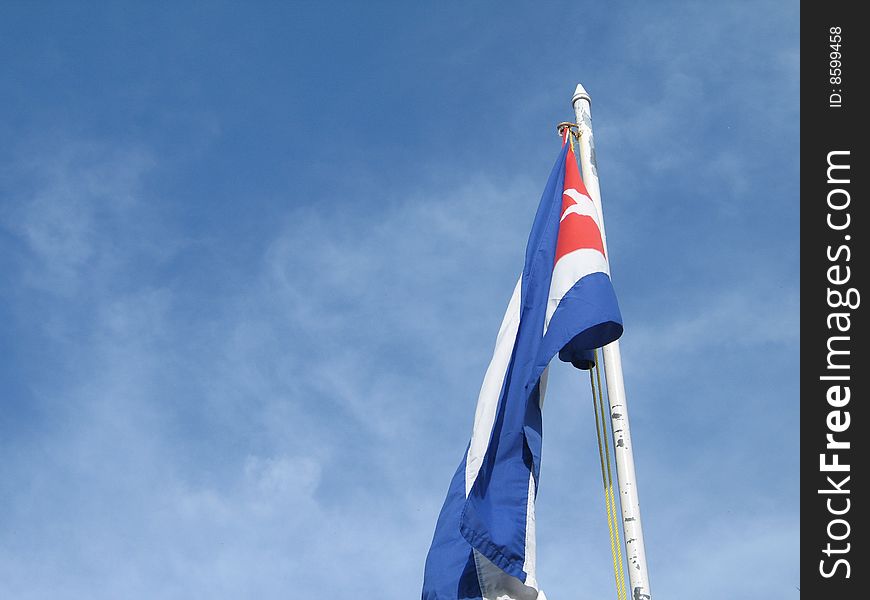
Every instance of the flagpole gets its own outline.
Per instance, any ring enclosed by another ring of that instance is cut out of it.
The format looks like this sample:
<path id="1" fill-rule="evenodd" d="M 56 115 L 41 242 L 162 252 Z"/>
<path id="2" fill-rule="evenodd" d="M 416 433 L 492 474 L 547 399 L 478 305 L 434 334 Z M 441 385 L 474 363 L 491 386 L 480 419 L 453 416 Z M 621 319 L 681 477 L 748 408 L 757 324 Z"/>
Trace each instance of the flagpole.
<path id="1" fill-rule="evenodd" d="M 629 564 L 628 568 L 632 600 L 651 600 L 632 447 L 621 360 L 619 342 L 614 341 L 603 348 L 603 354 L 607 393 L 610 407 L 616 467 L 623 521 L 623 530 Z M 591 98 L 582 85 L 578 83 L 572 101 L 580 133 L 579 142 L 579 156 L 583 181 L 598 211 L 603 244 L 609 262 L 610 256 L 607 247 L 591 120 Z"/>

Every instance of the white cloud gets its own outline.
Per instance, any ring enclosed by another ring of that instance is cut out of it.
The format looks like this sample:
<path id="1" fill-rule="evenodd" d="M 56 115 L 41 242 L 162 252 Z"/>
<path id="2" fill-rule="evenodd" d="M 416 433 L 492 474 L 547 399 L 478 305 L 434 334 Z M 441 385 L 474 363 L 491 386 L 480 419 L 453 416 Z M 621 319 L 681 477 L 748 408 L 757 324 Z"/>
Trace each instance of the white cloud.
<path id="1" fill-rule="evenodd" d="M 457 458 L 470 424 L 476 390 L 499 317 L 481 287 L 508 294 L 522 248 L 501 249 L 525 227 L 515 213 L 532 212 L 535 194 L 521 181 L 502 189 L 484 180 L 455 187 L 435 203 L 420 195 L 382 210 L 378 224 L 361 229 L 362 215 L 292 210 L 277 238 L 264 241 L 262 261 L 241 278 L 233 293 L 206 299 L 205 310 L 192 314 L 182 308 L 186 290 L 170 283 L 157 288 L 130 271 L 132 262 L 163 261 L 184 246 L 151 211 L 139 185 L 146 173 L 138 157 L 123 165 L 124 152 L 109 152 L 70 175 L 49 158 L 55 175 L 32 174 L 40 184 L 23 209 L 27 227 L 17 230 L 30 252 L 23 281 L 56 299 L 54 328 L 28 322 L 32 334 L 45 336 L 61 369 L 32 382 L 37 404 L 52 409 L 47 431 L 31 438 L 43 457 L 22 462 L 9 473 L 7 508 L 17 524 L 17 536 L 3 538 L 0 560 L 4 592 L 19 597 L 192 597 L 284 596 L 290 588 L 311 595 L 378 594 L 391 585 L 397 598 L 417 593 L 423 559 L 449 472 L 419 471 L 419 465 Z M 451 420 L 457 414 L 467 426 L 449 434 L 456 442 L 431 447 L 429 420 Z M 166 242 L 159 248 L 141 248 L 124 227 L 132 215 L 142 216 L 144 233 Z M 48 234 L 66 211 L 85 214 L 83 221 L 70 224 L 61 244 Z M 96 190 L 86 184 L 108 170 L 130 173 Z M 486 316 L 459 324 L 454 316 L 476 311 Z M 55 181 L 78 181 L 58 194 Z M 82 249 L 64 263 L 71 247 Z"/>
<path id="2" fill-rule="evenodd" d="M 38 149 L 38 156 L 21 161 L 12 171 L 26 183 L 15 187 L 16 191 L 3 214 L 3 225 L 24 242 L 30 257 L 24 267 L 24 283 L 62 295 L 75 294 L 96 270 L 107 270 L 117 267 L 122 258 L 117 255 L 117 239 L 114 234 L 123 231 L 127 236 L 125 242 L 128 252 L 137 245 L 150 245 L 146 239 L 137 239 L 138 225 L 135 221 L 141 179 L 154 163 L 148 153 L 137 149 L 119 148 L 105 144 L 65 142 L 52 147 Z"/>

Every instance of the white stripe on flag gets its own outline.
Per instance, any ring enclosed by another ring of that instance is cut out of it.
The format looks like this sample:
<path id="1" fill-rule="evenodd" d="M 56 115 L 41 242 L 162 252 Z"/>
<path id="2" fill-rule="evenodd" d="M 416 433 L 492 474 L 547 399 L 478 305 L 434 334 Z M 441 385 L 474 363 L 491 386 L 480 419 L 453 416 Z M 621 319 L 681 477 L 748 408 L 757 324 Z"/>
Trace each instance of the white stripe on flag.
<path id="1" fill-rule="evenodd" d="M 521 276 L 516 285 L 498 334 L 492 359 L 487 369 L 479 395 L 471 439 L 466 459 L 465 490 L 467 498 L 480 469 L 491 435 L 505 376 L 512 354 L 517 335 L 520 318 L 521 284 Z"/>
<path id="2" fill-rule="evenodd" d="M 526 523 L 525 559 L 523 570 L 527 575 L 526 584 L 528 586 L 537 589 L 538 585 L 536 579 L 536 530 L 535 497 L 536 490 L 533 473 L 530 471 Z M 548 379 L 549 366 L 544 369 L 540 379 L 538 404 L 542 411 Z"/>
<path id="3" fill-rule="evenodd" d="M 581 248 L 565 255 L 555 264 L 552 277 L 545 319 L 544 330 L 545 332 L 556 309 L 564 296 L 579 280 L 587 275 L 598 272 L 602 272 L 609 275 L 609 271 L 606 259 L 599 250 L 587 248 Z"/>
<path id="4" fill-rule="evenodd" d="M 475 563 L 482 594 L 483 600 L 545 600 L 543 593 L 522 583 L 516 578 L 507 574 L 481 554 L 474 550 Z"/>

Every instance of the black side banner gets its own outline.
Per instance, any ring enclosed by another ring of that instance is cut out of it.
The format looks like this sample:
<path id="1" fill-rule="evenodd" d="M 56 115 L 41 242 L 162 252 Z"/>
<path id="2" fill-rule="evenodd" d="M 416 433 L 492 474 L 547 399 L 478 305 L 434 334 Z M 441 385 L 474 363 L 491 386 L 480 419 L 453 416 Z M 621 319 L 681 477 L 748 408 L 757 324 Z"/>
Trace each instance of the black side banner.
<path id="1" fill-rule="evenodd" d="M 803 2 L 801 9 L 801 485 L 801 591 L 805 597 L 830 599 L 867 597 L 867 545 L 866 518 L 870 477 L 866 468 L 870 427 L 866 408 L 870 368 L 864 302 L 870 302 L 864 282 L 868 266 L 865 237 L 870 235 L 867 205 L 868 160 L 865 119 L 868 108 L 865 82 L 870 64 L 866 59 L 867 23 L 858 16 L 859 3 L 831 2 Z"/>

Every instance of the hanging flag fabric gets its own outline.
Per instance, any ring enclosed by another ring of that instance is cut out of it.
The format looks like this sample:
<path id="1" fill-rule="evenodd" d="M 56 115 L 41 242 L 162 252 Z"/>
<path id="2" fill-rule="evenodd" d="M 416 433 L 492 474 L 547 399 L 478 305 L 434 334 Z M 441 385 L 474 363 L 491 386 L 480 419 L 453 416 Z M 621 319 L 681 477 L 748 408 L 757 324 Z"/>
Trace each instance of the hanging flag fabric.
<path id="1" fill-rule="evenodd" d="M 622 320 L 610 279 L 598 212 L 581 179 L 571 144 L 564 143 L 544 190 L 527 244 L 523 271 L 509 303 L 479 395 L 471 440 L 452 481 L 439 518 L 425 567 L 422 600 L 546 600 L 536 581 L 534 504 L 539 482 L 542 434 L 541 411 L 548 363 L 555 355 L 583 369 L 591 365 L 590 351 L 616 340 L 622 334 Z"/>

